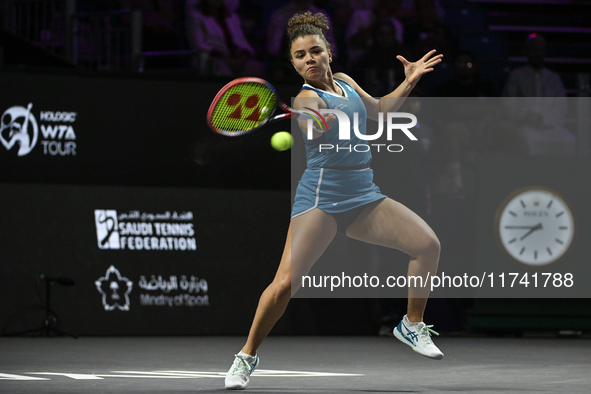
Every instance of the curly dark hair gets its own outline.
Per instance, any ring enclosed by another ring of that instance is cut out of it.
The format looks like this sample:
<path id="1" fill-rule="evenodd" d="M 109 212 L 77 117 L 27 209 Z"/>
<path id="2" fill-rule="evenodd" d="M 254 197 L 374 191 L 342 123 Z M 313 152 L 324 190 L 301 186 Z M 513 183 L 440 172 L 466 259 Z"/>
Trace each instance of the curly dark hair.
<path id="1" fill-rule="evenodd" d="M 313 14 L 309 11 L 304 11 L 306 12 L 297 13 L 289 20 L 287 32 L 288 46 L 290 49 L 293 42 L 298 38 L 310 35 L 318 35 L 323 40 L 326 45 L 328 50 L 332 49 L 330 44 L 326 37 L 326 33 L 330 28 L 328 18 L 322 13 Z"/>

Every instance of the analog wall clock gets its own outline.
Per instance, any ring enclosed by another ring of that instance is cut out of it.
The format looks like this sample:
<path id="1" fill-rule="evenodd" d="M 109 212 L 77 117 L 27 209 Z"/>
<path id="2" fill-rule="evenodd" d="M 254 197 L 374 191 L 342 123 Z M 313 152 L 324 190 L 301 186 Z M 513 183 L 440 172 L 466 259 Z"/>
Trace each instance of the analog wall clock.
<path id="1" fill-rule="evenodd" d="M 540 266 L 550 264 L 561 258 L 568 250 L 571 245 L 575 231 L 575 224 L 572 212 L 565 200 L 557 192 L 541 187 L 528 187 L 512 193 L 499 208 L 495 221 L 495 228 L 500 244 L 510 257 L 518 262 L 532 266 Z"/>

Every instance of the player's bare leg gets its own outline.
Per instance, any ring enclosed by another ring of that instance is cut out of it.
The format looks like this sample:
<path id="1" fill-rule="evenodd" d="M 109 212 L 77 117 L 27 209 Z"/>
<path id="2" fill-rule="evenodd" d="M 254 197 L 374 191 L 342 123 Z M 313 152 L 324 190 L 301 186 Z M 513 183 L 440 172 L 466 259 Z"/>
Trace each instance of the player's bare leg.
<path id="1" fill-rule="evenodd" d="M 286 243 L 280 264 L 274 279 L 261 296 L 249 334 L 247 341 L 240 353 L 236 355 L 234 363 L 228 372 L 225 382 L 226 388 L 235 389 L 245 389 L 249 382 L 250 375 L 258 365 L 257 350 L 277 321 L 283 314 L 292 295 L 301 285 L 302 276 L 307 274 L 312 266 L 322 254 L 336 235 L 337 225 L 335 219 L 330 215 L 318 209 L 315 209 L 307 213 L 292 219 L 288 232 Z"/>
<path id="2" fill-rule="evenodd" d="M 293 219 L 290 225 L 282 258 L 274 280 L 263 293 L 260 299 L 246 344 L 242 350 L 245 354 L 255 355 L 258 348 L 285 310 L 293 292 L 297 291 L 301 284 L 301 276 L 306 275 L 334 238 L 337 227 L 336 222 L 332 216 L 318 209 L 316 209 Z"/>
<path id="3" fill-rule="evenodd" d="M 370 204 L 347 230 L 347 236 L 362 241 L 400 250 L 410 256 L 408 275 L 423 278 L 423 285 L 409 286 L 407 314 L 393 334 L 421 354 L 431 358 L 439 359 L 444 356 L 431 341 L 430 334 L 435 332 L 423 323 L 423 317 L 430 290 L 426 282 L 427 278 L 436 274 L 439 260 L 440 244 L 434 232 L 423 219 L 400 203 L 387 198 L 376 203 Z M 410 330 L 407 339 L 405 330 Z"/>

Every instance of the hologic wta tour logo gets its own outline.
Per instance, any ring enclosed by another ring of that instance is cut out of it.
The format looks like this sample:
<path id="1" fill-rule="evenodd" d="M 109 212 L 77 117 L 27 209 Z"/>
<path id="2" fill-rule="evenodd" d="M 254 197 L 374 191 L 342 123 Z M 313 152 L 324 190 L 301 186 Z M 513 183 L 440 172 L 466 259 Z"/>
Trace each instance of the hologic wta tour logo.
<path id="1" fill-rule="evenodd" d="M 384 123 L 387 141 L 393 141 L 393 130 L 400 130 L 412 141 L 419 140 L 408 130 L 417 125 L 417 119 L 415 115 L 403 112 L 390 112 L 386 113 L 386 121 L 384 122 L 384 112 L 378 112 L 378 129 L 375 134 L 369 135 L 361 133 L 359 129 L 359 114 L 355 112 L 353 118 L 352 126 L 348 115 L 339 109 L 320 109 L 316 111 L 306 108 L 310 113 L 303 111 L 301 118 L 307 121 L 307 137 L 309 140 L 313 139 L 314 121 L 321 127 L 318 131 L 323 132 L 328 129 L 325 119 L 322 115 L 331 114 L 335 115 L 338 121 L 339 131 L 339 140 L 351 140 L 351 128 L 357 138 L 363 141 L 374 141 L 380 138 L 384 132 Z M 403 146 L 399 144 L 384 144 L 372 143 L 370 144 L 361 144 L 342 146 L 331 144 L 319 144 L 318 148 L 320 152 L 333 150 L 337 152 L 341 151 L 356 152 L 367 152 L 374 148 L 379 152 L 382 147 L 389 152 L 402 152 Z M 408 123 L 397 123 L 401 119 L 409 119 Z"/>
<path id="2" fill-rule="evenodd" d="M 38 125 L 35 116 L 31 114 L 32 102 L 26 108 L 21 106 L 14 106 L 6 110 L 3 114 L 0 120 L 0 140 L 7 150 L 11 150 L 18 142 L 19 148 L 17 154 L 19 156 L 27 155 L 36 145 L 38 137 Z"/>
<path id="3" fill-rule="evenodd" d="M 17 156 L 27 156 L 36 146 L 39 141 L 44 155 L 57 156 L 65 156 L 76 155 L 76 135 L 72 125 L 77 119 L 77 112 L 51 111 L 40 111 L 39 116 L 39 125 L 36 116 L 32 113 L 33 103 L 29 103 L 27 107 L 15 106 L 8 108 L 2 115 L 0 119 L 0 140 L 7 151 L 11 151 L 15 145 L 19 146 Z"/>

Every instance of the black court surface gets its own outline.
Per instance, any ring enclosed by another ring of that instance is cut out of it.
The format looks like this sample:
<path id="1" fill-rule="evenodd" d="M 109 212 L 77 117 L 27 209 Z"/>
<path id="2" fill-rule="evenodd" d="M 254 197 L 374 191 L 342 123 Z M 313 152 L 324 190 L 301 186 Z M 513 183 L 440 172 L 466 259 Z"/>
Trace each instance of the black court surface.
<path id="1" fill-rule="evenodd" d="M 394 338 L 382 337 L 292 337 L 275 336 L 267 339 L 260 350 L 261 363 L 245 393 L 531 393 L 591 393 L 591 338 L 520 338 L 444 337 L 434 339 L 446 356 L 440 362 L 420 356 Z M 18 338 L 0 337 L 0 393 L 223 393 L 224 375 L 243 343 L 243 337 L 87 337 L 78 339 L 62 338 Z"/>

